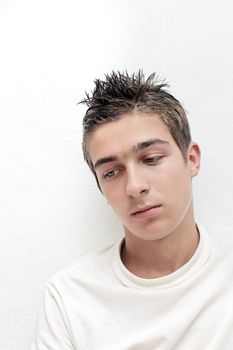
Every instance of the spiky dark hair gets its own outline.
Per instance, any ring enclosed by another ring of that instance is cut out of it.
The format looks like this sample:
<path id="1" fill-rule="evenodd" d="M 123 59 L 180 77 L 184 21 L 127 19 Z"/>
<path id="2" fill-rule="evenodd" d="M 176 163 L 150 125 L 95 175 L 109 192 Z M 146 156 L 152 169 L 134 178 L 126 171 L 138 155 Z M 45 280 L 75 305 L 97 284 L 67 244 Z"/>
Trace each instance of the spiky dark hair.
<path id="1" fill-rule="evenodd" d="M 88 108 L 83 119 L 83 150 L 84 158 L 95 175 L 96 176 L 91 159 L 88 152 L 87 141 L 88 136 L 92 133 L 99 127 L 104 124 L 122 118 L 126 114 L 132 113 L 134 111 L 153 114 L 161 119 L 168 128 L 171 134 L 181 151 L 184 158 L 186 159 L 187 149 L 191 141 L 190 129 L 186 114 L 182 106 L 178 100 L 167 91 L 168 85 L 165 81 L 160 79 L 155 73 L 151 74 L 146 80 L 142 70 L 138 70 L 140 72 L 129 75 L 127 71 L 122 73 L 113 71 L 110 75 L 105 75 L 105 80 L 95 79 L 95 88 L 91 94 L 86 93 L 86 97 L 79 103 L 85 103 Z"/>

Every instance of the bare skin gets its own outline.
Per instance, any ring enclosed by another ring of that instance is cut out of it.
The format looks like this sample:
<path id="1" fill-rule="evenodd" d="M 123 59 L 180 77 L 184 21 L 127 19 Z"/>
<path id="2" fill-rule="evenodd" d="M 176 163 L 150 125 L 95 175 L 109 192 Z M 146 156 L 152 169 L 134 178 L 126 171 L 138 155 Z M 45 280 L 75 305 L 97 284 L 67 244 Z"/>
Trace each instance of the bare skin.
<path id="1" fill-rule="evenodd" d="M 122 249 L 122 260 L 128 270 L 143 278 L 157 278 L 173 272 L 190 260 L 197 248 L 199 240 L 199 235 L 195 224 L 192 197 L 192 178 L 198 174 L 200 165 L 200 148 L 194 141 L 188 147 L 186 161 L 166 126 L 156 115 L 135 112 L 125 115 L 120 119 L 101 126 L 89 137 L 88 144 L 89 153 L 95 168 L 98 180 L 102 191 L 108 202 L 119 217 L 124 226 L 125 232 L 125 243 Z"/>
<path id="2" fill-rule="evenodd" d="M 180 227 L 171 234 L 170 233 L 169 240 L 167 237 L 154 241 L 147 241 L 133 238 L 132 240 L 129 231 L 126 235 L 125 242 L 122 248 L 121 255 L 122 261 L 129 271 L 142 278 L 158 278 L 169 274 L 177 270 L 190 260 L 197 248 L 199 243 L 199 235 L 198 230 L 194 222 L 192 224 L 188 222 L 183 224 L 188 228 Z M 192 216 L 193 209 L 191 204 L 188 221 L 192 221 L 193 215 Z"/>

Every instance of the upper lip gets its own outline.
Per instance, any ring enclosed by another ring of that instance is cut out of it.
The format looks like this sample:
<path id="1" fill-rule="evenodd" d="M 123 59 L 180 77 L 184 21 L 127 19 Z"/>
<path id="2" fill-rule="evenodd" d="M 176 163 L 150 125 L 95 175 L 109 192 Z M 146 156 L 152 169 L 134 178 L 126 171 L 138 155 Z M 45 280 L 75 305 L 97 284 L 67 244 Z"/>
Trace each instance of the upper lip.
<path id="1" fill-rule="evenodd" d="M 134 215 L 138 213 L 143 212 L 152 208 L 161 206 L 160 204 L 157 204 L 153 205 L 149 205 L 142 207 L 135 208 L 137 209 L 133 212 L 132 213 L 131 215 Z"/>

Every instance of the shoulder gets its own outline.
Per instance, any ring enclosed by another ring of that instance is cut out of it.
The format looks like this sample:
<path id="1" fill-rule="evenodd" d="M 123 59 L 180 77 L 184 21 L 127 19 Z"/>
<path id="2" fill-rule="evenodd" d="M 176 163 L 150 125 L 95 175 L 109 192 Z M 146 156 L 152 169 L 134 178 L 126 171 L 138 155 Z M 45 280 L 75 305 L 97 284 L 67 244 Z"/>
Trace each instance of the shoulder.
<path id="1" fill-rule="evenodd" d="M 229 261 L 233 262 L 232 256 L 233 246 L 233 228 L 229 227 L 209 226 L 210 227 L 205 227 L 205 231 L 209 236 L 211 243 L 212 249 L 212 253 L 221 260 L 222 260 L 226 261 L 229 257 Z"/>
<path id="2" fill-rule="evenodd" d="M 97 283 L 108 281 L 112 273 L 111 268 L 111 263 L 113 255 L 120 241 L 119 242 L 113 243 L 84 255 L 64 268 L 60 270 L 47 281 L 47 287 L 50 289 L 55 289 L 59 292 L 66 289 L 72 290 L 75 285 L 75 290 L 79 286 L 90 283 Z"/>

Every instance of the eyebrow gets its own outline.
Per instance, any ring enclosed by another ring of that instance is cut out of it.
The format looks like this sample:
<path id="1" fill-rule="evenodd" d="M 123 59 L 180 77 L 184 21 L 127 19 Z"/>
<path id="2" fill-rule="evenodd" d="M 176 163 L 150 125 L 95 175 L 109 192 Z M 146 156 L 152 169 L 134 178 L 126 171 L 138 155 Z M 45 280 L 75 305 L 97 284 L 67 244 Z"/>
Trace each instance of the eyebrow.
<path id="1" fill-rule="evenodd" d="M 162 144 L 169 145 L 171 144 L 167 141 L 157 138 L 153 139 L 150 139 L 146 141 L 142 142 L 140 142 L 135 146 L 133 146 L 133 151 L 137 153 L 137 152 L 146 148 L 152 145 Z"/>
<path id="2" fill-rule="evenodd" d="M 170 144 L 168 141 L 157 138 L 153 139 L 151 139 L 141 142 L 138 143 L 132 147 L 132 151 L 135 153 L 136 153 L 142 150 L 151 146 L 159 144 L 170 145 Z M 98 159 L 95 163 L 94 166 L 95 169 L 104 164 L 116 161 L 118 160 L 118 157 L 113 155 L 111 156 L 109 156 Z"/>
<path id="3" fill-rule="evenodd" d="M 115 156 L 109 156 L 107 157 L 101 158 L 96 161 L 94 165 L 94 167 L 95 169 L 100 166 L 107 163 L 116 161 L 119 159 Z"/>

